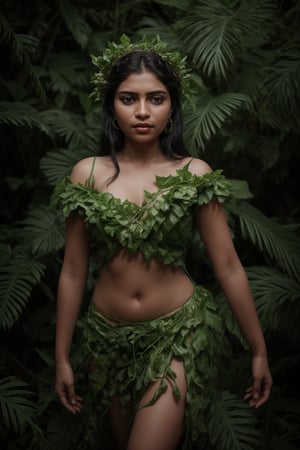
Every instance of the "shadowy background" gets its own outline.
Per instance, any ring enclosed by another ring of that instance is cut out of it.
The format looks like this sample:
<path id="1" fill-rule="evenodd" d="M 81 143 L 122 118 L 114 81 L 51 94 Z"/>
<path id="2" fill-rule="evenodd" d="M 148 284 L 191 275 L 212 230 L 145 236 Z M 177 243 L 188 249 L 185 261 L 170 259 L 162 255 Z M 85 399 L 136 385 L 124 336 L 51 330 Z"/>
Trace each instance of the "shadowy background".
<path id="1" fill-rule="evenodd" d="M 89 55 L 102 53 L 109 41 L 118 40 L 123 32 L 131 37 L 159 35 L 168 45 L 170 50 L 180 50 L 186 57 L 191 70 L 190 102 L 185 102 L 185 143 L 191 154 L 205 159 L 214 169 L 221 168 L 232 183 L 235 197 L 226 207 L 236 247 L 248 274 L 267 343 L 274 382 L 271 400 L 257 411 L 251 411 L 241 398 L 250 376 L 249 355 L 244 341 L 213 276 L 209 262 L 197 237 L 191 246 L 189 268 L 194 277 L 214 292 L 226 329 L 218 392 L 209 412 L 209 428 L 204 437 L 204 448 L 219 450 L 295 450 L 300 448 L 299 365 L 300 352 L 299 217 L 300 39 L 299 30 L 300 1 L 217 0 L 130 1 L 54 0 L 1 1 L 0 7 L 0 169 L 1 173 L 0 284 L 0 424 L 0 446 L 7 450 L 23 449 L 60 450 L 92 448 L 80 425 L 80 416 L 73 417 L 61 407 L 54 392 L 54 335 L 57 280 L 63 256 L 64 230 L 61 214 L 49 207 L 49 200 L 55 184 L 70 172 L 72 166 L 78 159 L 98 153 L 101 124 L 100 105 L 92 101 L 90 79 L 94 69 Z M 92 275 L 87 286 L 86 303 L 92 286 Z M 108 450 L 103 442 L 96 449 Z M 81 335 L 77 329 L 74 344 Z"/>

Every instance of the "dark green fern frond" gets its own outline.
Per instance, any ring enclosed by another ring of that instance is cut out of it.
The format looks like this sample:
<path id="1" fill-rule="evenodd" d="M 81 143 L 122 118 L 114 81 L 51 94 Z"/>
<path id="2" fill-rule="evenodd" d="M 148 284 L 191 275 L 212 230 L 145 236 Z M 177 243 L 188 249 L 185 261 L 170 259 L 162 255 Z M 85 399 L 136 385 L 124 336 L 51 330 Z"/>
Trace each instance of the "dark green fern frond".
<path id="1" fill-rule="evenodd" d="M 23 448 L 27 450 L 53 450 L 45 438 L 41 429 L 38 424 L 38 410 L 37 405 L 28 397 L 32 397 L 32 392 L 28 389 L 28 385 L 21 380 L 13 376 L 0 379 L 0 413 L 1 423 L 8 431 L 13 431 L 15 448 Z"/>
<path id="2" fill-rule="evenodd" d="M 253 266 L 245 269 L 247 274 L 263 331 L 282 332 L 288 336 L 295 342 L 299 341 L 300 337 L 299 325 L 300 317 L 300 285 L 298 281 L 290 278 L 285 274 L 267 266 Z M 220 293 L 216 299 L 217 304 L 225 326 L 228 331 L 238 339 L 243 348 L 248 349 L 248 345 L 245 340 L 223 293 Z"/>
<path id="3" fill-rule="evenodd" d="M 45 91 L 38 78 L 33 67 L 30 59 L 27 52 L 22 44 L 21 40 L 24 41 L 24 35 L 22 35 L 20 40 L 11 26 L 1 13 L 0 15 L 0 43 L 8 47 L 12 55 L 15 59 L 17 64 L 19 65 L 19 69 L 22 73 L 22 78 L 25 82 L 26 86 L 33 90 L 41 103 L 44 104 L 46 103 L 46 95 Z"/>
<path id="4" fill-rule="evenodd" d="M 60 10 L 66 25 L 72 34 L 76 42 L 78 42 L 82 48 L 85 48 L 88 42 L 91 32 L 91 28 L 87 22 L 85 18 L 80 12 L 78 8 L 77 8 L 67 0 L 60 0 Z"/>
<path id="5" fill-rule="evenodd" d="M 46 111 L 41 113 L 41 118 L 49 129 L 55 134 L 59 136 L 64 138 L 67 143 L 71 146 L 77 147 L 81 147 L 83 144 L 84 130 L 84 126 L 83 121 L 81 116 L 73 114 L 57 109 L 50 109 Z"/>
<path id="6" fill-rule="evenodd" d="M 47 71 L 47 75 L 50 79 L 50 88 L 55 92 L 65 93 L 72 92 L 75 87 L 88 88 L 89 84 L 90 76 L 89 72 L 87 68 L 90 62 L 89 61 L 84 54 L 75 52 L 62 52 L 57 54 L 53 53 L 48 57 L 46 67 Z"/>
<path id="7" fill-rule="evenodd" d="M 210 405 L 209 424 L 210 438 L 212 443 L 219 450 L 252 450 L 258 446 L 260 436 L 257 430 L 257 421 L 254 412 L 245 401 L 241 400 L 231 393 L 227 391 L 221 391 L 216 396 Z"/>
<path id="8" fill-rule="evenodd" d="M 253 294 L 258 312 L 262 325 L 265 330 L 269 330 L 282 332 L 291 337 L 297 342 L 300 338 L 299 322 L 300 320 L 300 284 L 298 280 L 292 279 L 272 268 L 262 266 L 247 268 L 247 273 Z"/>
<path id="9" fill-rule="evenodd" d="M 258 159 L 261 165 L 263 170 L 269 169 L 275 166 L 278 162 L 280 158 L 280 154 L 281 136 L 269 136 L 267 137 L 263 135 L 254 135 L 252 141 L 256 144 L 251 146 L 251 150 L 249 147 L 249 153 L 254 156 Z M 282 128 L 282 123 L 279 127 Z M 269 114 L 267 121 L 270 117 Z"/>
<path id="10" fill-rule="evenodd" d="M 233 198 L 236 199 L 243 200 L 248 199 L 253 197 L 253 196 L 249 189 L 249 185 L 248 185 L 247 181 L 243 180 L 230 179 L 230 188 Z"/>
<path id="11" fill-rule="evenodd" d="M 254 123 L 256 128 L 263 130 L 270 128 L 276 130 L 283 131 L 287 131 L 287 125 L 285 121 L 284 123 L 280 116 L 275 110 L 271 108 L 266 99 L 262 97 L 257 97 L 253 103 L 253 107 L 251 110 L 251 114 L 252 116 L 250 120 Z"/>
<path id="12" fill-rule="evenodd" d="M 176 24 L 176 27 L 188 52 L 192 54 L 194 64 L 199 67 L 209 75 L 214 75 L 218 78 L 222 77 L 226 78 L 229 67 L 234 63 L 237 54 L 239 54 L 244 42 L 251 39 L 257 41 L 257 35 L 259 31 L 262 36 L 267 32 L 267 24 L 272 16 L 274 7 L 274 3 L 270 1 L 254 2 L 241 2 L 239 8 L 227 6 L 221 1 L 214 1 L 204 0 L 192 7 L 192 11 Z"/>
<path id="13" fill-rule="evenodd" d="M 50 184 L 54 186 L 66 176 L 70 175 L 72 167 L 81 159 L 90 156 L 90 152 L 87 152 L 87 150 L 59 149 L 53 149 L 48 152 L 41 160 L 40 167 Z"/>
<path id="14" fill-rule="evenodd" d="M 292 278 L 297 279 L 300 277 L 300 245 L 298 237 L 286 229 L 275 220 L 267 217 L 260 211 L 250 204 L 245 202 L 241 202 L 231 208 L 231 211 L 238 216 L 242 233 L 245 238 L 248 239 L 263 252 L 264 252 L 273 260 L 275 264 L 283 268 Z"/>
<path id="15" fill-rule="evenodd" d="M 1 260 L 0 273 L 0 329 L 6 330 L 11 328 L 20 316 L 31 295 L 33 288 L 40 280 L 45 270 L 44 264 L 28 255 L 23 252 L 21 247 L 15 249 L 11 255 L 11 259 L 4 264 L 4 266 Z"/>
<path id="16" fill-rule="evenodd" d="M 238 70 L 238 76 L 232 77 L 228 82 L 231 90 L 244 93 L 250 96 L 254 104 L 258 103 L 258 107 L 261 104 L 263 92 L 263 86 L 266 75 L 267 68 L 273 51 L 258 47 L 254 47 L 249 50 L 239 65 Z"/>
<path id="17" fill-rule="evenodd" d="M 3 242 L 0 243 L 1 264 L 5 266 L 9 261 L 11 257 L 12 251 L 11 246 L 7 243 L 3 241 Z M 1 232 L 3 230 L 2 226 L 1 228 Z"/>
<path id="18" fill-rule="evenodd" d="M 205 147 L 205 143 L 213 137 L 221 128 L 228 119 L 232 116 L 233 112 L 240 108 L 248 106 L 249 99 L 246 95 L 237 93 L 225 93 L 215 97 L 203 94 L 197 98 L 195 109 L 190 108 L 185 115 L 185 138 L 186 144 L 190 151 L 196 151 Z"/>
<path id="19" fill-rule="evenodd" d="M 293 46 L 286 48 L 282 48 L 277 55 L 275 51 L 274 59 L 271 62 L 266 79 L 265 80 L 264 89 L 269 105 L 269 110 L 275 110 L 282 120 L 287 123 L 298 129 L 300 122 L 299 118 L 300 112 L 300 87 L 299 83 L 300 75 L 300 41 L 293 43 Z"/>
<path id="20" fill-rule="evenodd" d="M 32 392 L 28 390 L 27 384 L 15 377 L 10 376 L 2 379 L 0 379 L 0 407 L 1 405 L 0 413 L 2 418 L 1 421 L 7 429 L 10 429 L 17 433 L 22 433 L 27 425 L 33 426 L 37 416 L 37 409 L 35 404 L 29 399 L 26 397 L 32 396 Z"/>
<path id="21" fill-rule="evenodd" d="M 54 252 L 63 247 L 64 243 L 64 230 L 61 221 L 55 211 L 54 211 L 45 205 L 41 205 L 33 209 L 29 212 L 26 218 L 18 223 L 23 228 L 17 233 L 20 234 L 25 241 L 25 245 L 29 247 L 33 254 L 37 254 L 41 255 Z"/>
<path id="22" fill-rule="evenodd" d="M 8 125 L 17 126 L 33 127 L 35 126 L 42 130 L 43 132 L 48 133 L 48 129 L 47 128 L 40 119 L 38 111 L 30 105 L 24 102 L 14 102 L 0 101 L 0 124 L 4 124 Z"/>
<path id="23" fill-rule="evenodd" d="M 190 0 L 154 0 L 155 2 L 161 5 L 169 6 L 173 8 L 177 8 L 184 11 L 185 10 L 189 8 L 191 3 Z"/>
<path id="24" fill-rule="evenodd" d="M 100 31 L 94 32 L 90 35 L 88 43 L 86 48 L 86 52 L 90 55 L 98 55 L 102 54 L 107 46 L 107 43 L 113 41 L 114 37 L 113 30 L 108 29 L 110 30 L 104 31 Z"/>
<path id="25" fill-rule="evenodd" d="M 139 31 L 139 35 L 146 36 L 150 38 L 155 38 L 156 36 L 160 36 L 160 39 L 168 44 L 168 49 L 178 51 L 181 47 L 181 43 L 179 38 L 173 26 L 169 23 L 160 18 L 146 17 L 141 21 L 141 28 Z"/>
<path id="26" fill-rule="evenodd" d="M 99 125 L 87 126 L 87 124 L 84 117 L 78 114 L 72 113 L 57 109 L 47 110 L 47 111 L 40 113 L 41 119 L 54 135 L 56 134 L 64 139 L 70 148 L 79 148 L 77 149 L 86 148 L 95 148 L 99 133 Z"/>
<path id="27" fill-rule="evenodd" d="M 17 39 L 21 42 L 24 48 L 28 53 L 32 53 L 36 52 L 39 43 L 39 39 L 34 36 L 24 34 L 16 33 L 16 35 Z"/>

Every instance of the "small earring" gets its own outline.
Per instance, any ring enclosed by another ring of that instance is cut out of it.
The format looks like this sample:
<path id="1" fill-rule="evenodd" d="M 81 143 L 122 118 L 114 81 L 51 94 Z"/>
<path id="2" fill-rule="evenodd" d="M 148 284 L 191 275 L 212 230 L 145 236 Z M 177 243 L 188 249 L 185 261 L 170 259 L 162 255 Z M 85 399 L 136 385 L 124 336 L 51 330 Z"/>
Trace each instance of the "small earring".
<path id="1" fill-rule="evenodd" d="M 164 131 L 166 132 L 164 133 L 170 133 L 173 129 L 173 122 L 171 118 L 169 118 L 167 122 L 167 124 Z"/>
<path id="2" fill-rule="evenodd" d="M 112 125 L 116 130 L 120 130 L 120 128 L 118 126 L 116 118 L 115 117 L 112 121 Z"/>

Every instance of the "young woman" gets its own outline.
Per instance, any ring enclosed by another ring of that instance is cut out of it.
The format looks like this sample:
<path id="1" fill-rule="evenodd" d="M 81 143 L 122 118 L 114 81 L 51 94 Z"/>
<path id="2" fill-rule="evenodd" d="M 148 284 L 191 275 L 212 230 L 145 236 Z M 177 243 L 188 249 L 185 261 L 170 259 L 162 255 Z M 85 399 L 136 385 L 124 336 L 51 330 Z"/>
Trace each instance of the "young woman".
<path id="1" fill-rule="evenodd" d="M 180 86 L 179 74 L 163 56 L 151 51 L 134 49 L 115 60 L 104 82 L 103 105 L 104 121 L 101 157 L 83 159 L 75 165 L 70 176 L 57 187 L 56 193 L 66 218 L 66 246 L 58 289 L 56 352 L 56 390 L 63 405 L 74 414 L 82 409 L 82 401 L 75 389 L 73 372 L 69 360 L 70 347 L 85 288 L 91 251 L 98 263 L 98 274 L 83 328 L 83 335 L 91 368 L 90 373 L 94 408 L 100 425 L 107 415 L 115 442 L 113 448 L 133 450 L 175 450 L 184 434 L 184 445 L 199 442 L 216 370 L 216 357 L 221 343 L 221 325 L 210 293 L 201 286 L 195 286 L 185 267 L 186 247 L 194 226 L 198 229 L 212 263 L 217 278 L 252 351 L 253 383 L 244 395 L 252 407 L 258 407 L 268 399 L 272 382 L 268 364 L 265 344 L 246 276 L 233 245 L 222 204 L 229 192 L 228 184 L 219 171 L 214 172 L 204 161 L 188 156 L 182 143 L 182 123 L 179 100 Z"/>

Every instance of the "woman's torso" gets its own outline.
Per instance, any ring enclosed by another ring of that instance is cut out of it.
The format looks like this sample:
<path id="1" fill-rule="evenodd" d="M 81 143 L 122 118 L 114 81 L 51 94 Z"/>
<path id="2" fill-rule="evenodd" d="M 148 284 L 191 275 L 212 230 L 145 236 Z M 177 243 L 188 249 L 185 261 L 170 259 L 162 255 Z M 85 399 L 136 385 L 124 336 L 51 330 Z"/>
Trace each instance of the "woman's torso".
<path id="1" fill-rule="evenodd" d="M 92 301 L 98 309 L 108 316 L 131 322 L 149 320 L 172 312 L 185 303 L 191 296 L 194 290 L 193 283 L 183 270 L 172 266 L 165 265 L 156 260 L 152 261 L 148 266 L 145 262 L 143 256 L 139 253 L 132 255 L 123 249 L 114 259 L 104 266 L 101 270 L 93 292 Z"/>
<path id="2" fill-rule="evenodd" d="M 137 252 L 133 254 L 124 249 L 102 267 L 98 276 L 92 297 L 92 301 L 98 309 L 106 315 L 130 322 L 149 320 L 172 312 L 185 303 L 191 296 L 194 290 L 194 284 L 184 271 L 180 268 L 164 264 L 155 259 L 149 263 L 146 263 L 142 254 Z M 177 170 L 181 168 L 190 161 L 191 157 L 180 160 L 161 162 L 139 167 L 128 162 L 120 163 L 121 170 L 117 179 L 107 186 L 107 179 L 114 174 L 114 166 L 109 158 L 97 158 L 94 170 L 95 189 L 104 192 L 110 192 L 113 196 L 122 200 L 126 199 L 140 205 L 144 199 L 144 191 L 153 192 L 157 190 L 155 183 L 155 175 L 164 176 L 175 175 Z"/>

